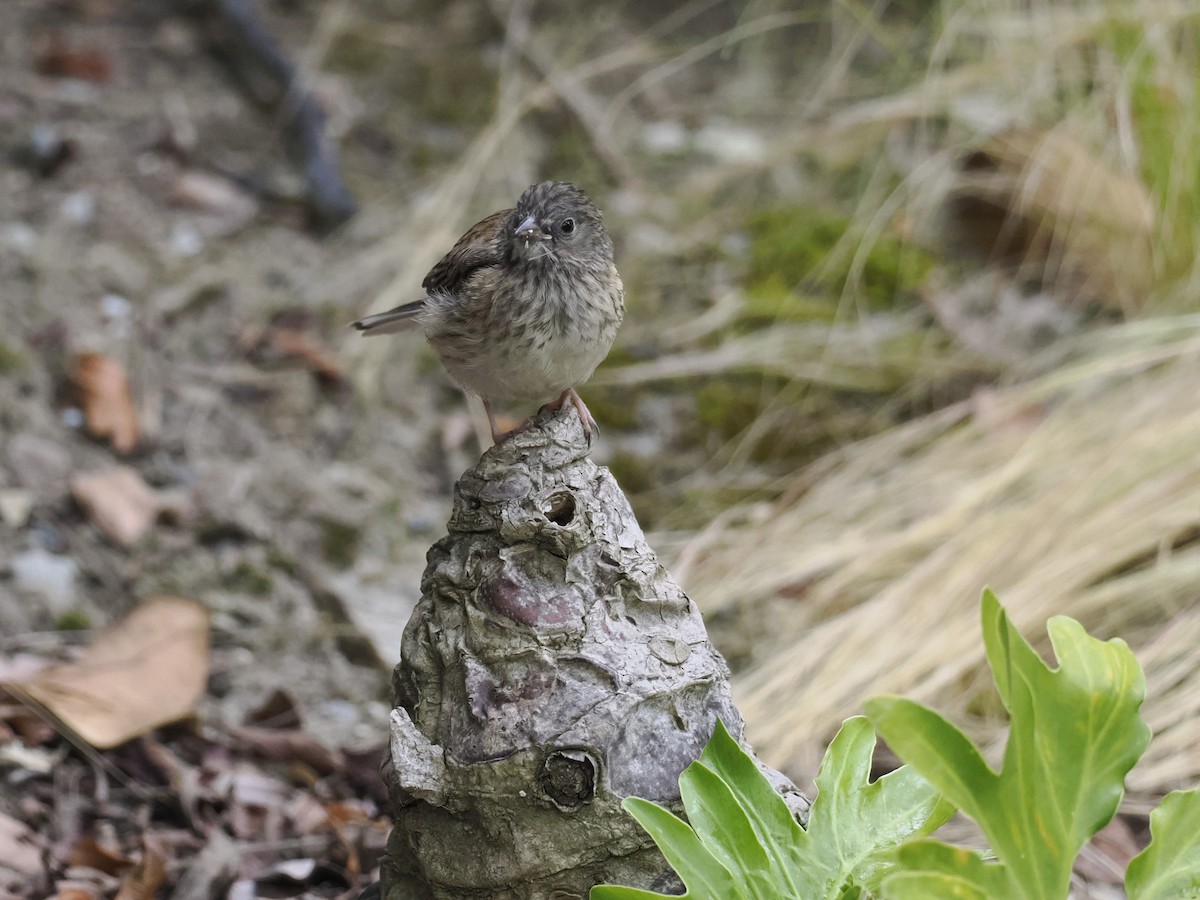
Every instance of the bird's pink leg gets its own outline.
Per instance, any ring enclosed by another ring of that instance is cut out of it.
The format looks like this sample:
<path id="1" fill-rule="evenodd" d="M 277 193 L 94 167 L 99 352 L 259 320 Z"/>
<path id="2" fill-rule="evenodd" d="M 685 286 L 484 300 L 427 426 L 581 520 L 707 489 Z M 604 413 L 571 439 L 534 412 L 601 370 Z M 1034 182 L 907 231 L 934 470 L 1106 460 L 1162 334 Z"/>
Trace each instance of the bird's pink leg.
<path id="1" fill-rule="evenodd" d="M 555 410 L 562 408 L 563 404 L 569 401 L 574 407 L 578 413 L 585 437 L 590 445 L 593 431 L 598 432 L 599 427 L 582 399 L 573 388 L 567 388 L 562 393 L 556 403 L 546 405 Z"/>
<path id="2" fill-rule="evenodd" d="M 483 400 L 483 404 L 488 420 L 494 444 L 498 444 L 513 433 L 512 431 L 503 431 L 499 429 L 496 420 L 495 415 L 490 404 L 487 400 Z"/>

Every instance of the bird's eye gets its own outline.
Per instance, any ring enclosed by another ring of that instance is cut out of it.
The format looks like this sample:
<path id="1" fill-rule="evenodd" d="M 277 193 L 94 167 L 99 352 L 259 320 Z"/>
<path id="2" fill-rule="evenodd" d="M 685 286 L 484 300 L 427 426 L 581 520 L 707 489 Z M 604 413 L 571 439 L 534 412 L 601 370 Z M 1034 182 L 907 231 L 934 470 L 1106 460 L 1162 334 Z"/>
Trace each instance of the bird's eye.
<path id="1" fill-rule="evenodd" d="M 568 235 L 574 232 L 576 226 L 573 218 L 565 218 L 560 226 L 560 230 L 564 235 Z"/>

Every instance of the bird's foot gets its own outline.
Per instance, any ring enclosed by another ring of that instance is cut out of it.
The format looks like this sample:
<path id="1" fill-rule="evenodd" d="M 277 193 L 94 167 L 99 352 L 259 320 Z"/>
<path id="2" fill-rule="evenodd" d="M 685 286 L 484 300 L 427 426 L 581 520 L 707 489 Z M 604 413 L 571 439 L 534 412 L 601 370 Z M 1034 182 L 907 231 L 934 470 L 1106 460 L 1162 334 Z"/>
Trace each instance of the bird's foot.
<path id="1" fill-rule="evenodd" d="M 579 417 L 585 438 L 590 447 L 593 434 L 599 432 L 599 427 L 582 399 L 572 387 L 564 390 L 558 399 L 542 406 L 537 413 L 557 412 L 568 402 L 574 407 Z M 525 430 L 532 426 L 534 418 L 528 420 L 514 428 L 503 431 L 498 425 L 496 417 L 489 402 L 484 401 L 484 407 L 487 414 L 490 429 L 494 444 L 498 444 L 512 436 Z"/>
<path id="2" fill-rule="evenodd" d="M 539 411 L 559 411 L 565 403 L 570 402 L 578 413 L 587 444 L 591 445 L 593 432 L 598 433 L 599 427 L 582 399 L 573 388 L 566 388 L 557 400 L 543 406 Z"/>

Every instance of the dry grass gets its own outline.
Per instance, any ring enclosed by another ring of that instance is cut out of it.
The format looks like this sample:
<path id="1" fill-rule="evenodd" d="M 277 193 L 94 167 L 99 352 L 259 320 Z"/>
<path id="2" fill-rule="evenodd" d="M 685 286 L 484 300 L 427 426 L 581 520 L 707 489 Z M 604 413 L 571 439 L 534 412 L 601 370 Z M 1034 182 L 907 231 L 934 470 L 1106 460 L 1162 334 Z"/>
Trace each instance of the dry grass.
<path id="1" fill-rule="evenodd" d="M 1080 361 L 1027 384 L 996 390 L 844 450 L 799 497 L 783 502 L 767 522 L 726 535 L 685 574 L 685 584 L 707 611 L 736 605 L 739 615 L 769 620 L 773 637 L 756 648 L 754 665 L 740 675 L 740 703 L 751 724 L 751 738 L 767 758 L 812 773 L 825 744 L 842 719 L 859 711 L 866 697 L 888 691 L 931 702 L 958 720 L 975 715 L 974 730 L 986 740 L 999 734 L 1004 724 L 980 696 L 987 687 L 978 624 L 978 595 L 983 585 L 993 586 L 1019 626 L 1045 647 L 1043 624 L 1051 615 L 1072 615 L 1096 635 L 1125 637 L 1147 671 L 1149 696 L 1144 713 L 1157 734 L 1149 752 L 1129 781 L 1133 803 L 1149 805 L 1162 792 L 1200 779 L 1200 757 L 1190 750 L 1200 741 L 1200 651 L 1196 651 L 1200 621 L 1200 410 L 1195 377 L 1200 360 L 1200 317 L 1193 316 L 1119 328 Z"/>

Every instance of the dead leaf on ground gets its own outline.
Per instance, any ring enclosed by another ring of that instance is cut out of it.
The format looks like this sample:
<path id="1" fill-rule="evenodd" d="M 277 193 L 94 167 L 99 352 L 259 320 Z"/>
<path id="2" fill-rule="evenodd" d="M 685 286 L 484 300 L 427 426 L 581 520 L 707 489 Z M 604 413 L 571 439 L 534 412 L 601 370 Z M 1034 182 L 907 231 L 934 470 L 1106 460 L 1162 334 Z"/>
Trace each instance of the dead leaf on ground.
<path id="1" fill-rule="evenodd" d="M 152 900 L 165 880 L 166 870 L 165 862 L 162 856 L 149 846 L 144 846 L 142 857 L 130 872 L 125 876 L 114 900 Z"/>
<path id="2" fill-rule="evenodd" d="M 293 698 L 285 691 L 276 689 L 257 707 L 247 712 L 246 724 L 266 728 L 287 730 L 301 728 L 303 724 Z"/>
<path id="3" fill-rule="evenodd" d="M 84 883 L 77 880 L 58 881 L 55 887 L 55 900 L 100 900 L 104 895 L 103 891 L 98 886 Z"/>
<path id="4" fill-rule="evenodd" d="M 240 839 L 251 841 L 274 841 L 284 838 L 289 830 L 285 804 L 293 789 L 285 783 L 247 764 L 240 764 L 230 780 L 226 821 L 233 834 Z"/>
<path id="5" fill-rule="evenodd" d="M 279 861 L 254 879 L 257 885 L 266 889 L 258 891 L 260 896 L 270 896 L 282 892 L 292 893 L 295 888 L 307 889 L 302 892 L 306 895 L 337 885 L 343 888 L 350 886 L 346 872 L 313 858 L 295 858 Z"/>
<path id="6" fill-rule="evenodd" d="M 247 749 L 266 759 L 288 762 L 299 762 L 308 766 L 318 774 L 324 776 L 343 769 L 345 764 L 343 754 L 339 751 L 328 747 L 312 736 L 300 729 L 280 730 L 250 726 L 242 726 L 231 730 L 232 735 Z"/>
<path id="7" fill-rule="evenodd" d="M 268 339 L 274 351 L 282 356 L 295 359 L 303 364 L 320 379 L 331 384 L 341 383 L 343 377 L 343 373 L 333 353 L 299 330 L 279 327 L 272 327 L 268 332 Z"/>
<path id="8" fill-rule="evenodd" d="M 207 237 L 217 237 L 231 234 L 250 222 L 259 212 L 259 204 L 255 198 L 224 177 L 196 170 L 188 170 L 179 175 L 171 189 L 169 199 L 174 204 L 198 211 L 204 215 L 196 224 Z"/>
<path id="9" fill-rule="evenodd" d="M 104 472 L 89 474 L 76 474 L 71 478 L 70 489 L 73 496 L 91 517 L 106 536 L 121 547 L 128 549 L 150 530 L 157 518 L 160 506 L 158 497 L 135 469 L 125 466 Z"/>
<path id="10" fill-rule="evenodd" d="M 75 361 L 72 379 L 78 390 L 88 432 L 96 438 L 108 438 L 115 452 L 127 455 L 136 445 L 141 432 L 124 367 L 116 360 L 101 353 L 87 352 L 78 355 Z"/>
<path id="11" fill-rule="evenodd" d="M 334 353 L 310 335 L 317 321 L 309 311 L 292 308 L 276 314 L 267 326 L 257 324 L 246 327 L 236 340 L 240 351 L 246 353 L 251 362 L 261 366 L 278 365 L 287 361 L 300 362 L 326 386 L 337 386 L 343 382 L 344 374 Z"/>
<path id="12" fill-rule="evenodd" d="M 97 636 L 78 661 L 46 669 L 33 680 L 7 686 L 42 705 L 79 737 L 96 748 L 107 749 L 190 714 L 205 689 L 209 663 L 209 614 L 203 606 L 191 600 L 166 596 L 147 599 Z"/>
<path id="13" fill-rule="evenodd" d="M 41 45 L 34 58 L 34 69 L 40 74 L 54 77 L 71 78 L 105 84 L 111 82 L 114 74 L 114 68 L 111 56 L 100 50 L 70 45 L 58 38 L 52 38 Z"/>
<path id="14" fill-rule="evenodd" d="M 67 857 L 67 865 L 92 868 L 109 875 L 120 875 L 133 867 L 134 861 L 120 853 L 101 846 L 92 836 L 84 836 L 79 839 L 71 849 Z"/>
<path id="15" fill-rule="evenodd" d="M 0 812 L 0 858 L 7 867 L 22 875 L 31 877 L 43 871 L 41 850 L 37 843 L 37 835 L 24 823 Z"/>

